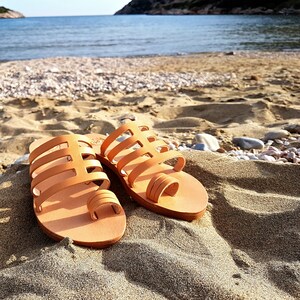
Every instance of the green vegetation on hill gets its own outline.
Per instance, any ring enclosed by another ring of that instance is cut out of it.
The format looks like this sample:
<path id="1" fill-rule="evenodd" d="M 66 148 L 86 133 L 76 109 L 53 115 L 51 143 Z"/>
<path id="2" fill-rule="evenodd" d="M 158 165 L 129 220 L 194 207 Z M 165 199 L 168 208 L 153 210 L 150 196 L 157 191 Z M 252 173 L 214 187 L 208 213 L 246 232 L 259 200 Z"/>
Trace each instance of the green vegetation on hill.
<path id="1" fill-rule="evenodd" d="M 243 0 L 245 1 L 237 0 L 133 0 L 115 14 L 184 14 L 228 14 L 232 13 L 257 14 L 284 14 L 288 13 L 292 14 L 296 14 L 300 13 L 300 0 L 288 0 L 284 1 L 280 0 L 265 1 L 257 0 Z"/>
<path id="2" fill-rule="evenodd" d="M 10 11 L 10 10 L 2 6 L 0 6 L 0 15 L 2 13 L 6 13 Z"/>

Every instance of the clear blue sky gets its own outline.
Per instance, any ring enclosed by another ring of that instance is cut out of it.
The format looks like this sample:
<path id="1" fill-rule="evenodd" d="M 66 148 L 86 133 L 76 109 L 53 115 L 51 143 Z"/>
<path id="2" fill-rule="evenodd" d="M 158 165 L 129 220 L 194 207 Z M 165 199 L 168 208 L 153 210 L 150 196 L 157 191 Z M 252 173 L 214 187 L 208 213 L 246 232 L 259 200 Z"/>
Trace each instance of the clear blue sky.
<path id="1" fill-rule="evenodd" d="M 19 11 L 28 17 L 33 16 L 47 16 L 90 15 L 112 15 L 132 0 L 0 0 L 0 6 L 4 6 L 13 10 Z"/>

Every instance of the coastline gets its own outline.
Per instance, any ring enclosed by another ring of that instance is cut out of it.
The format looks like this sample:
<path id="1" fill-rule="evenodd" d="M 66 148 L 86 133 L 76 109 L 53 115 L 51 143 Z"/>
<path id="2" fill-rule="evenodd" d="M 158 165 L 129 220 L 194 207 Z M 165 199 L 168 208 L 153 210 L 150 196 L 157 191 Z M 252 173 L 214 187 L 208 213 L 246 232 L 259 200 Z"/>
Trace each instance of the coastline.
<path id="1" fill-rule="evenodd" d="M 258 160 L 239 160 L 235 157 L 214 151 L 187 150 L 183 152 L 187 159 L 186 171 L 202 182 L 209 194 L 209 206 L 203 218 L 192 222 L 178 221 L 149 212 L 132 201 L 115 177 L 111 176 L 112 186 L 127 214 L 127 230 L 122 240 L 115 245 L 104 250 L 93 250 L 75 246 L 67 239 L 59 243 L 54 242 L 40 230 L 34 216 L 26 156 L 29 144 L 35 139 L 70 133 L 86 134 L 90 132 L 107 133 L 118 127 L 123 117 L 134 118 L 152 127 L 157 135 L 173 145 L 192 144 L 197 134 L 206 133 L 217 138 L 222 148 L 233 147 L 232 138 L 245 136 L 262 140 L 269 131 L 279 131 L 292 124 L 300 125 L 300 52 L 242 52 L 228 53 L 207 53 L 171 56 L 115 58 L 66 57 L 0 62 L 1 167 L 0 192 L 0 296 L 4 299 L 32 299 L 40 298 L 65 299 L 77 297 L 99 299 L 150 299 L 246 299 L 296 299 L 300 297 L 299 251 L 299 223 L 300 165 L 289 161 L 283 163 Z M 283 141 L 288 142 L 290 137 L 296 138 L 295 143 L 300 144 L 300 133 L 291 133 Z"/>

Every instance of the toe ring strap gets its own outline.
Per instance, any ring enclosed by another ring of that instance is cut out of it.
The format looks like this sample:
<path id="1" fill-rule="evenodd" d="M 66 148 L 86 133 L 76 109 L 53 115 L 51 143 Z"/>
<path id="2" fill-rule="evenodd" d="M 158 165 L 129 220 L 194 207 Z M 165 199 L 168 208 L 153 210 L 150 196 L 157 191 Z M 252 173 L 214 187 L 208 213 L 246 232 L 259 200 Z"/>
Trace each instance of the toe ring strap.
<path id="1" fill-rule="evenodd" d="M 152 201 L 156 203 L 158 203 L 160 196 L 164 193 L 174 197 L 177 192 L 179 187 L 179 180 L 171 176 L 167 175 L 163 173 L 159 173 L 161 174 L 156 174 L 150 181 L 147 187 L 146 194 L 147 198 Z"/>
<path id="2" fill-rule="evenodd" d="M 101 215 L 101 210 L 104 204 L 105 205 L 109 205 L 109 203 L 116 214 L 120 214 L 122 210 L 122 207 L 119 202 L 115 194 L 109 190 L 102 190 L 98 189 L 89 199 L 87 202 L 87 207 L 90 213 L 91 218 L 95 221 L 102 216 Z"/>

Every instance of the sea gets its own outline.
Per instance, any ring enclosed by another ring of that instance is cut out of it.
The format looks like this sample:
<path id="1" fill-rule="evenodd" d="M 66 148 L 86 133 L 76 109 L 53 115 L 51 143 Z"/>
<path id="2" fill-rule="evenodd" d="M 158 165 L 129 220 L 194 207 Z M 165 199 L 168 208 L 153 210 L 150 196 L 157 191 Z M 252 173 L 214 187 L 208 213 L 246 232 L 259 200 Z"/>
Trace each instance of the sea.
<path id="1" fill-rule="evenodd" d="M 119 57 L 165 55 L 182 55 L 190 53 L 242 51 L 300 51 L 300 16 L 296 16 L 220 15 L 172 16 L 125 15 L 116 16 L 90 16 L 58 17 L 30 17 L 22 19 L 0 19 L 0 61 L 30 59 L 52 57 L 79 56 L 92 57 Z"/>

